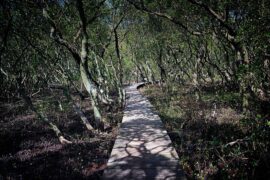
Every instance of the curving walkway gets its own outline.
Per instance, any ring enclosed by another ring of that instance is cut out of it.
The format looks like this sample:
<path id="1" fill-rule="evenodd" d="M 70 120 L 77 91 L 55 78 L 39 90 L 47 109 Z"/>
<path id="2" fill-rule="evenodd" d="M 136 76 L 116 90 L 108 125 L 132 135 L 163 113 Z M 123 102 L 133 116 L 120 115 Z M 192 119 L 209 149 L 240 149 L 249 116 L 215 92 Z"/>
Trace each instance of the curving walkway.
<path id="1" fill-rule="evenodd" d="M 136 179 L 140 180 L 145 179 L 145 180 L 160 179 L 186 179 L 179 167 L 179 158 L 175 150 L 171 145 L 171 141 L 158 115 L 152 111 L 152 106 L 149 101 L 138 92 L 137 87 L 141 84 L 136 84 L 127 88 L 126 87 L 127 98 L 127 105 L 125 109 L 122 123 L 109 160 L 107 166 L 104 172 L 103 179 L 123 180 L 127 179 L 131 180 Z"/>

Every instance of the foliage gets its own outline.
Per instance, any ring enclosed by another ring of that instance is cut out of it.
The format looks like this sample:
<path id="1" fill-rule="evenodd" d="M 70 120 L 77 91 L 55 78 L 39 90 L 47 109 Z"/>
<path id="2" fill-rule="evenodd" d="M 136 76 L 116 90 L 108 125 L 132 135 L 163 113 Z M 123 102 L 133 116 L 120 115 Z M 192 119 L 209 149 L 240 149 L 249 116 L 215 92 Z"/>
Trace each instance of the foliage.
<path id="1" fill-rule="evenodd" d="M 206 97 L 211 97 L 211 99 L 206 99 L 196 102 L 193 94 L 187 93 L 189 86 L 183 87 L 176 86 L 174 93 L 169 94 L 163 91 L 159 88 L 155 86 L 151 86 L 143 89 L 143 93 L 148 97 L 158 111 L 166 127 L 176 149 L 180 156 L 180 160 L 182 167 L 189 178 L 194 179 L 216 178 L 221 179 L 244 179 L 248 178 L 255 179 L 263 179 L 269 176 L 269 134 L 269 119 L 260 115 L 250 119 L 243 118 L 244 116 L 238 113 L 237 107 L 234 107 L 235 102 L 225 98 L 221 102 L 219 98 L 232 96 L 233 92 L 223 92 L 222 96 L 214 96 L 210 91 L 203 91 Z M 218 102 L 217 106 L 213 105 Z M 214 110 L 216 114 L 213 115 Z"/>

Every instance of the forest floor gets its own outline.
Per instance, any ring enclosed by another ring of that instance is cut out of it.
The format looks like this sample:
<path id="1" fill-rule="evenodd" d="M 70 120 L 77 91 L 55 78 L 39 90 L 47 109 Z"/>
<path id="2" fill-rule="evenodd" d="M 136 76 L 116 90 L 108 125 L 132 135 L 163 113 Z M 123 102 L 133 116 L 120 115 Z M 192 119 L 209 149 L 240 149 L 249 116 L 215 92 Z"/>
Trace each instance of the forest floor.
<path id="1" fill-rule="evenodd" d="M 85 126 L 81 123 L 80 117 L 76 114 L 71 105 L 58 91 L 52 92 L 40 93 L 34 96 L 32 100 L 35 106 L 47 113 L 48 118 L 54 122 L 63 133 L 65 138 L 72 141 L 72 144 L 63 145 L 59 143 L 58 139 L 55 135 L 49 128 L 36 118 L 35 114 L 26 108 L 22 100 L 13 100 L 9 102 L 1 99 L 0 116 L 0 179 L 91 179 L 100 179 L 109 157 L 115 139 L 117 134 L 117 123 L 121 121 L 122 117 L 122 113 L 119 109 L 114 110 L 110 109 L 103 113 L 106 118 L 113 126 L 109 131 L 95 135 L 87 130 Z M 90 119 L 93 119 L 89 97 L 80 102 L 83 110 Z M 57 100 L 61 100 L 63 111 L 59 110 Z"/>
<path id="2" fill-rule="evenodd" d="M 270 164 L 269 145 L 270 129 L 269 114 L 263 115 L 258 112 L 254 103 L 254 107 L 253 118 L 245 118 L 240 109 L 240 98 L 237 91 L 227 91 L 224 87 L 212 86 L 201 88 L 201 100 L 196 101 L 194 89 L 191 85 L 181 86 L 172 86 L 172 88 L 164 87 L 163 88 L 157 85 L 148 85 L 140 90 L 150 101 L 158 112 L 166 128 L 180 158 L 180 163 L 186 175 L 190 179 L 266 179 L 270 177 Z"/>

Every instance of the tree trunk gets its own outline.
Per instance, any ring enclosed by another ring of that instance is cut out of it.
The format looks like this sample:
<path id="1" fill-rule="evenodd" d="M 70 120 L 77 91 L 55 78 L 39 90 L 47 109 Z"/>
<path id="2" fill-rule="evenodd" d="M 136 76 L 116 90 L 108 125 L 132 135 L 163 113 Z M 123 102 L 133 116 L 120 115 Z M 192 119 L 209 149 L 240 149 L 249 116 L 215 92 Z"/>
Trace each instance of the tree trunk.
<path id="1" fill-rule="evenodd" d="M 58 138 L 61 144 L 71 144 L 72 142 L 64 138 L 64 137 L 58 127 L 46 117 L 43 113 L 38 111 L 34 106 L 30 97 L 26 95 L 25 91 L 24 89 L 20 89 L 19 92 L 21 96 L 24 100 L 26 104 L 37 116 L 37 117 L 50 127 L 51 131 L 52 129 L 53 131 Z"/>
<path id="2" fill-rule="evenodd" d="M 122 88 L 123 84 L 123 71 L 122 58 L 120 52 L 118 36 L 117 32 L 117 28 L 114 29 L 115 41 L 115 46 L 118 62 L 118 81 L 120 82 L 117 82 L 118 86 L 119 102 L 123 108 L 124 105 L 125 97 L 125 92 Z"/>
<path id="3" fill-rule="evenodd" d="M 73 108 L 75 111 L 80 117 L 80 120 L 81 118 L 83 124 L 85 125 L 88 130 L 93 131 L 94 129 L 90 123 L 88 119 L 85 115 L 83 111 L 81 109 L 79 104 L 75 102 L 70 94 L 69 90 L 67 88 L 63 88 L 64 93 L 69 101 L 73 102 L 72 103 Z"/>
<path id="4" fill-rule="evenodd" d="M 80 72 L 83 83 L 87 91 L 90 95 L 91 99 L 91 104 L 94 111 L 94 115 L 96 124 L 96 127 L 104 128 L 104 123 L 102 123 L 102 119 L 101 114 L 97 106 L 98 105 L 97 100 L 97 90 L 91 82 L 87 75 L 86 70 L 84 69 L 88 68 L 86 62 L 85 62 L 80 65 Z"/>
<path id="5" fill-rule="evenodd" d="M 94 129 L 90 123 L 89 123 L 88 119 L 81 109 L 79 105 L 77 103 L 73 102 L 73 107 L 76 112 L 80 117 L 80 120 L 81 118 L 83 124 L 85 125 L 88 130 L 93 131 L 94 131 Z"/>
<path id="6" fill-rule="evenodd" d="M 151 68 L 149 63 L 147 60 L 146 63 L 149 75 L 149 79 L 152 79 L 150 81 L 152 84 L 156 82 L 152 68 Z"/>
<path id="7" fill-rule="evenodd" d="M 239 45 L 238 48 L 236 52 L 237 58 L 240 62 L 240 66 L 237 68 L 242 71 L 241 72 L 239 82 L 239 89 L 242 100 L 242 109 L 245 114 L 249 114 L 249 108 L 250 92 L 251 86 L 250 88 L 251 74 L 249 64 L 249 57 L 248 52 L 245 46 L 243 45 Z M 243 69 L 239 69 L 239 67 L 241 68 Z"/>

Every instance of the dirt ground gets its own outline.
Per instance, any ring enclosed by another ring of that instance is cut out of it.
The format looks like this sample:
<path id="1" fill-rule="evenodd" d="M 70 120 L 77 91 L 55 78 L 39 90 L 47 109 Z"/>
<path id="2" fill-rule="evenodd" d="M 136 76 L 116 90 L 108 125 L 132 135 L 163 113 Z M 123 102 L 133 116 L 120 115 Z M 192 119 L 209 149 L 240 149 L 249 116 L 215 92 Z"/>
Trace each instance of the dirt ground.
<path id="1" fill-rule="evenodd" d="M 7 99 L 1 99 L 0 116 L 0 179 L 92 179 L 100 179 L 102 173 L 110 154 L 117 132 L 117 123 L 121 121 L 122 117 L 121 110 L 116 110 L 108 109 L 108 112 L 103 112 L 108 122 L 111 122 L 112 128 L 106 132 L 95 135 L 85 128 L 80 119 L 71 106 L 59 92 L 44 95 L 39 94 L 32 98 L 34 103 L 39 109 L 45 110 L 47 117 L 57 125 L 67 139 L 74 143 L 65 145 L 60 144 L 54 133 L 49 128 L 36 118 L 36 115 L 27 108 L 25 106 L 22 100 L 17 99 L 7 102 Z M 90 100 L 87 98 L 81 102 L 82 108 L 90 120 L 93 119 L 92 115 L 93 113 L 90 104 Z M 61 100 L 63 111 L 59 110 L 59 105 L 57 100 Z"/>

